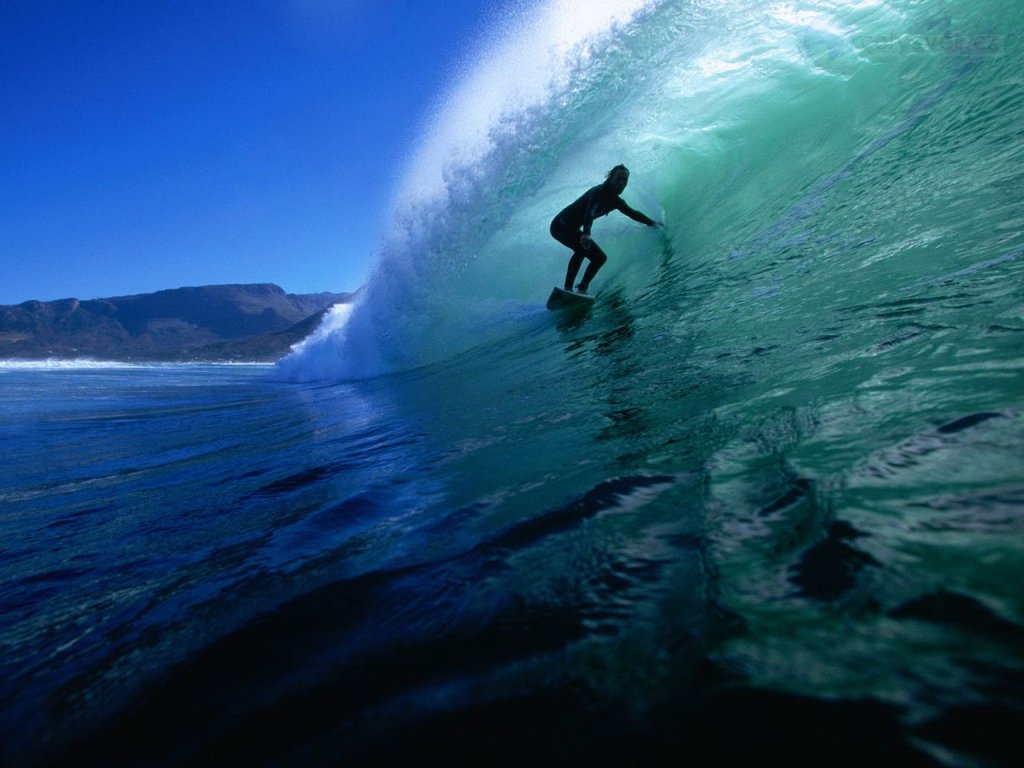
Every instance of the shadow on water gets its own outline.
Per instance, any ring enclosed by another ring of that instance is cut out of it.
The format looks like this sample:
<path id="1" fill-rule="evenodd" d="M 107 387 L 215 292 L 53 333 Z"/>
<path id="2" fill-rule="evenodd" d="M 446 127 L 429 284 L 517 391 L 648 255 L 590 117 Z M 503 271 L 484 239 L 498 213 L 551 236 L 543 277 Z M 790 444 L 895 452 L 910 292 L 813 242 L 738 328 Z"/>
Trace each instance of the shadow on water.
<path id="1" fill-rule="evenodd" d="M 593 303 L 581 304 L 564 308 L 554 311 L 556 328 L 563 333 L 570 333 L 580 329 L 593 314 Z"/>
<path id="2" fill-rule="evenodd" d="M 292 761 L 303 764 L 373 764 L 425 750 L 434 754 L 499 761 L 589 754 L 597 743 L 622 746 L 644 723 L 636 710 L 636 691 L 651 686 L 646 674 L 690 679 L 699 676 L 703 648 L 721 619 L 708 612 L 701 596 L 700 535 L 676 525 L 652 534 L 650 552 L 593 545 L 594 525 L 610 525 L 661 495 L 682 499 L 700 490 L 699 482 L 668 476 L 634 476 L 601 483 L 564 505 L 514 523 L 467 550 L 446 559 L 377 571 L 326 585 L 252 621 L 210 645 L 154 682 L 103 728 L 62 753 L 57 765 L 266 765 Z M 685 614 L 681 627 L 646 627 L 644 607 L 669 601 Z M 526 578 L 539 578 L 518 561 L 536 554 L 554 563 L 537 590 L 514 586 Z M 652 657 L 651 644 L 662 646 Z"/>
<path id="3" fill-rule="evenodd" d="M 708 638 L 689 638 L 689 647 L 662 650 L 659 663 L 674 689 L 639 713 L 628 699 L 611 695 L 579 672 L 579 662 L 565 652 L 586 635 L 582 606 L 553 606 L 512 599 L 494 607 L 486 621 L 436 628 L 413 641 L 379 619 L 379 604 L 403 606 L 422 598 L 424 589 L 450 590 L 451 577 L 479 579 L 496 566 L 480 556 L 446 566 L 375 574 L 321 589 L 229 635 L 171 673 L 105 729 L 62 755 L 57 765 L 384 765 L 399 760 L 443 758 L 458 764 L 548 764 L 581 759 L 597 765 L 667 764 L 689 759 L 703 765 L 732 765 L 743 759 L 778 760 L 782 764 L 860 765 L 881 760 L 886 764 L 931 765 L 903 736 L 895 709 L 869 700 L 837 703 L 735 685 L 729 674 L 695 652 Z M 375 635 L 373 648 L 344 659 L 344 650 L 368 632 Z M 642 651 L 631 663 L 644 667 Z M 604 657 L 596 655 L 588 663 L 601 664 Z"/>
<path id="4" fill-rule="evenodd" d="M 464 552 L 444 560 L 377 571 L 320 587 L 250 622 L 196 653 L 142 691 L 102 728 L 57 756 L 55 765 L 384 765 L 399 760 L 442 758 L 458 764 L 545 764 L 580 759 L 597 764 L 666 764 L 688 759 L 703 765 L 725 765 L 752 758 L 798 764 L 860 765 L 883 758 L 904 765 L 931 765 L 904 737 L 895 709 L 869 700 L 838 703 L 747 687 L 708 657 L 708 650 L 723 633 L 744 632 L 741 622 L 706 600 L 700 524 L 654 526 L 643 549 L 595 551 L 551 574 L 551 582 L 576 581 L 554 592 L 513 589 L 518 559 L 532 552 L 567 555 L 566 537 L 581 543 L 593 535 L 593 523 L 608 524 L 659 496 L 669 504 L 686 505 L 702 494 L 700 478 L 637 475 L 602 483 L 564 505 L 512 524 Z"/>

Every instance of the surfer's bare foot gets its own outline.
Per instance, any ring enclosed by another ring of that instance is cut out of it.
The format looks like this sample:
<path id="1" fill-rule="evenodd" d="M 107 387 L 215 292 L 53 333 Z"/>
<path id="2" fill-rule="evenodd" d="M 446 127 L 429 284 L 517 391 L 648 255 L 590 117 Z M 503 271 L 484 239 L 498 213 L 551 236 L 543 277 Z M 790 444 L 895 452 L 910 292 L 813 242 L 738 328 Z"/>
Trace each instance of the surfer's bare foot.
<path id="1" fill-rule="evenodd" d="M 589 287 L 582 284 L 576 285 L 576 292 L 580 294 L 587 295 L 589 291 Z"/>

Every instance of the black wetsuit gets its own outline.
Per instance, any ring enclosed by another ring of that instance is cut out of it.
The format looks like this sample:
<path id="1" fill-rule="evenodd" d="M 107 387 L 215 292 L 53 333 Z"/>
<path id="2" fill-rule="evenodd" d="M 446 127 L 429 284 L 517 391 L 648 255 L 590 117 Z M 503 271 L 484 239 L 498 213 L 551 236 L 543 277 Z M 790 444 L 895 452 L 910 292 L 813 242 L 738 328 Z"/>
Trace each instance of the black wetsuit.
<path id="1" fill-rule="evenodd" d="M 558 214 L 551 223 L 551 232 L 554 237 L 571 248 L 575 247 L 564 242 L 558 234 L 576 235 L 577 246 L 580 232 L 590 234 L 593 220 L 606 215 L 613 210 L 617 210 L 637 221 L 652 227 L 655 222 L 644 214 L 629 207 L 622 198 L 603 183 L 592 188 Z"/>
<path id="2" fill-rule="evenodd" d="M 656 223 L 644 214 L 628 206 L 623 199 L 604 183 L 593 187 L 555 216 L 551 223 L 550 230 L 552 237 L 573 251 L 570 261 L 565 284 L 566 290 L 570 290 L 584 258 L 590 259 L 590 264 L 584 276 L 583 285 L 589 286 L 590 281 L 608 257 L 595 242 L 591 241 L 589 249 L 584 249 L 580 241 L 583 233 L 589 235 L 594 220 L 607 214 L 616 209 L 637 222 L 652 226 Z"/>

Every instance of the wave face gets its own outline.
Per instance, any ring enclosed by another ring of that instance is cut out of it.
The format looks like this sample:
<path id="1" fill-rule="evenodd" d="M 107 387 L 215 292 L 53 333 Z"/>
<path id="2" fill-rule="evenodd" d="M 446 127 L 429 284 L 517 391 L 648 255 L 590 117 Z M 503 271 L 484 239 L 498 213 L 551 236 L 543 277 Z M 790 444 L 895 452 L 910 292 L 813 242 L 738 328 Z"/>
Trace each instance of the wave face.
<path id="1" fill-rule="evenodd" d="M 1022 11 L 1011 2 L 967 3 L 715 3 L 630 3 L 581 10 L 568 3 L 543 5 L 506 24 L 443 103 L 412 161 L 395 207 L 394 222 L 362 300 L 347 326 L 297 350 L 280 368 L 290 379 L 359 378 L 434 362 L 513 333 L 563 275 L 567 253 L 546 234 L 550 217 L 621 161 L 634 171 L 625 199 L 670 225 L 661 240 L 617 215 L 600 222 L 594 233 L 612 257 L 596 286 L 631 303 L 631 310 L 664 327 L 707 328 L 716 334 L 767 313 L 782 322 L 817 319 L 861 302 L 910 299 L 964 269 L 1011 271 L 1022 246 L 1014 222 L 1019 203 L 1015 128 L 1020 108 L 1009 35 Z"/>
<path id="2" fill-rule="evenodd" d="M 386 465 L 423 483 L 400 502 L 435 526 L 399 552 L 420 554 L 439 569 L 380 578 L 419 595 L 424 617 L 441 617 L 410 644 L 427 653 L 455 614 L 493 640 L 515 625 L 535 679 L 500 678 L 510 698 L 563 680 L 572 701 L 613 701 L 661 734 L 672 732 L 681 693 L 715 682 L 743 681 L 751 696 L 721 699 L 722 722 L 734 711 L 806 723 L 801 696 L 828 703 L 830 723 L 859 744 L 845 723 L 898 722 L 938 762 L 1005 759 L 1020 718 L 1024 496 L 1021 342 L 1024 337 L 1024 48 L 1024 6 L 1017 0 L 893 2 L 655 2 L 612 7 L 590 26 L 562 22 L 569 5 L 542 5 L 518 18 L 482 48 L 424 136 L 395 207 L 394 227 L 360 303 L 278 366 L 286 378 L 348 383 L 309 390 L 358 392 L 415 434 L 415 456 Z M 547 235 L 550 218 L 620 161 L 633 170 L 626 201 L 668 225 L 654 232 L 617 215 L 598 221 L 593 233 L 611 258 L 595 282 L 597 304 L 584 316 L 557 316 L 542 308 L 546 294 L 563 276 L 568 253 Z M 506 606 L 510 615 L 487 618 L 485 604 Z M 536 628 L 550 649 L 527 648 Z M 443 563 L 471 563 L 454 576 Z M 562 711 L 554 692 L 545 711 Z"/>

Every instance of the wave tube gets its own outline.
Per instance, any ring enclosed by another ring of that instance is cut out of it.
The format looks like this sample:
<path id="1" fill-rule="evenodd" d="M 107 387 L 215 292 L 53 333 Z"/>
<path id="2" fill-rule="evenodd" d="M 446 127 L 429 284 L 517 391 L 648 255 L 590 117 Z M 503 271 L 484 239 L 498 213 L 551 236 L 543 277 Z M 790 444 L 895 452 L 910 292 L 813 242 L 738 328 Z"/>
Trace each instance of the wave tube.
<path id="1" fill-rule="evenodd" d="M 797 244 L 806 223 L 854 176 L 861 178 L 877 156 L 910 132 L 968 75 L 980 51 L 952 49 L 950 41 L 984 38 L 985 23 L 1006 10 L 997 0 L 982 6 L 910 2 L 795 2 L 772 4 L 736 0 L 716 2 L 539 3 L 512 19 L 479 49 L 421 137 L 393 208 L 392 225 L 362 297 L 346 322 L 302 345 L 278 365 L 282 375 L 293 380 L 360 378 L 431 363 L 501 339 L 528 318 L 543 324 L 545 294 L 563 277 L 568 252 L 547 235 L 550 218 L 621 161 L 634 172 L 624 197 L 631 205 L 668 224 L 665 233 L 658 234 L 616 215 L 600 221 L 594 235 L 611 257 L 598 278 L 597 290 L 619 290 L 625 298 L 667 290 L 666 307 L 684 304 L 687 286 L 701 280 L 716 292 L 709 313 L 737 306 L 755 289 L 762 298 L 780 293 L 779 284 L 757 282 L 768 261 Z M 830 283 L 829 274 L 812 270 L 807 262 L 798 284 Z M 879 290 L 872 282 L 859 288 L 867 295 Z"/>
<path id="2" fill-rule="evenodd" d="M 327 328 L 301 344 L 277 366 L 280 374 L 291 380 L 363 378 L 440 359 L 480 342 L 475 333 L 498 312 L 533 312 L 553 273 L 565 269 L 560 247 L 547 237 L 546 220 L 567 200 L 531 206 L 530 198 L 542 188 L 544 180 L 560 163 L 565 139 L 559 139 L 595 88 L 586 84 L 600 68 L 601 53 L 652 3 L 630 0 L 583 1 L 539 3 L 507 18 L 483 44 L 451 91 L 445 95 L 411 159 L 392 210 L 392 224 L 360 300 L 344 324 L 330 317 Z M 593 173 L 582 172 L 573 186 L 587 183 Z M 536 274 L 541 264 L 553 270 L 549 275 Z"/>

